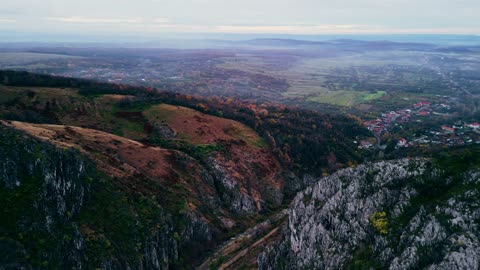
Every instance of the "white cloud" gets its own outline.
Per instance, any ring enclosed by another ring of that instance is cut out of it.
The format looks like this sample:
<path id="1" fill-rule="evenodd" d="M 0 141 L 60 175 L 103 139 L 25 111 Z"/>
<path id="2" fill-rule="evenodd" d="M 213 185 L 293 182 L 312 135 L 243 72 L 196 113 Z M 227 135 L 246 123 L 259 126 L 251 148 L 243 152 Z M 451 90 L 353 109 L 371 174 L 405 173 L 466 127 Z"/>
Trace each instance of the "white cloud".
<path id="1" fill-rule="evenodd" d="M 83 34 L 88 33 L 145 34 L 168 33 L 261 33 L 272 34 L 354 34 L 413 33 L 480 34 L 480 21 L 477 14 L 480 9 L 480 0 L 416 0 L 341 0 L 337 1 L 317 0 L 164 0 L 84 0 L 80 1 L 50 0 L 4 0 L 0 6 L 0 28 L 12 31 L 52 31 Z"/>
<path id="2" fill-rule="evenodd" d="M 151 24 L 146 23 L 135 25 L 138 29 L 151 32 L 171 32 L 194 33 L 240 33 L 257 34 L 261 33 L 276 34 L 307 34 L 332 33 L 340 31 L 351 31 L 353 32 L 367 26 L 359 25 L 302 25 L 300 24 L 276 26 L 244 25 L 213 25 L 191 24 L 165 24 L 167 23 Z"/>
<path id="3" fill-rule="evenodd" d="M 16 20 L 4 18 L 0 18 L 0 23 L 12 23 L 16 22 Z"/>
<path id="4" fill-rule="evenodd" d="M 221 33 L 257 34 L 313 34 L 311 35 L 320 34 L 453 34 L 475 34 L 480 33 L 480 27 L 460 27 L 416 28 L 400 28 L 384 26 L 368 25 L 294 25 L 272 26 L 234 26 L 225 25 L 213 27 L 212 32 Z"/>
<path id="5" fill-rule="evenodd" d="M 292 25 L 270 26 L 239 26 L 223 25 L 214 27 L 214 32 L 225 33 L 248 33 L 263 34 L 261 33 L 270 34 L 278 33 L 291 34 L 318 34 L 327 33 L 350 32 L 355 32 L 369 26 L 359 25 Z"/>
<path id="6" fill-rule="evenodd" d="M 154 23 L 161 23 L 159 24 L 163 23 L 166 23 L 170 21 L 168 18 L 156 18 L 151 21 Z"/>
<path id="7" fill-rule="evenodd" d="M 426 28 L 396 27 L 376 25 L 335 24 L 325 24 L 313 25 L 303 24 L 279 25 L 218 25 L 196 24 L 157 23 L 152 23 L 152 20 L 144 20 L 143 23 L 125 25 L 129 27 L 127 29 L 140 33 L 219 33 L 226 34 L 230 33 L 235 34 L 295 34 L 310 35 L 333 34 L 453 34 L 476 34 L 480 33 L 480 27 L 434 27 Z"/>
<path id="8" fill-rule="evenodd" d="M 63 22 L 76 23 L 128 23 L 141 23 L 144 21 L 140 18 L 109 18 L 89 17 L 75 16 L 72 16 L 68 17 L 49 17 L 45 18 L 45 19 L 53 21 Z"/>

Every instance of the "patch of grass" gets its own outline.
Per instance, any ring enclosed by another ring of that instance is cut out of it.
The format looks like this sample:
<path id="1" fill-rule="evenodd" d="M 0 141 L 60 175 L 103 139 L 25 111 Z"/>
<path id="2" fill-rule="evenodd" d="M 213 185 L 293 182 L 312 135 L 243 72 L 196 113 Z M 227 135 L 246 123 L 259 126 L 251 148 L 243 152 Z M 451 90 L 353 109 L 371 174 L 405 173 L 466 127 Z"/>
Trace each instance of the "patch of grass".
<path id="1" fill-rule="evenodd" d="M 205 158 L 209 157 L 212 153 L 217 151 L 221 151 L 224 149 L 221 145 L 215 144 L 201 144 L 199 145 L 195 145 L 191 146 L 190 151 L 189 151 L 192 156 L 201 158 Z"/>
<path id="2" fill-rule="evenodd" d="M 387 93 L 384 91 L 378 91 L 374 93 L 369 93 L 365 95 L 361 96 L 362 100 L 362 102 L 366 102 L 371 100 L 378 99 L 384 96 Z"/>
<path id="3" fill-rule="evenodd" d="M 215 137 L 230 136 L 236 139 L 245 141 L 249 145 L 259 148 L 264 148 L 268 147 L 267 143 L 252 129 L 236 121 L 224 118 L 209 115 L 205 115 L 195 110 L 185 107 L 166 104 L 159 104 L 161 105 L 156 105 L 144 111 L 144 114 L 150 123 L 163 124 L 168 124 L 178 132 L 178 138 L 179 138 L 198 145 L 202 145 L 201 140 L 194 140 L 199 137 L 191 128 L 188 128 L 189 123 L 193 123 L 197 125 L 195 117 L 201 116 L 202 120 L 206 120 L 205 125 L 213 127 L 222 127 L 224 134 L 208 134 L 208 137 L 215 138 Z M 185 120 L 185 123 L 182 123 L 180 119 Z"/>
<path id="4" fill-rule="evenodd" d="M 81 98 L 74 89 L 57 88 L 41 87 L 26 87 L 8 86 L 0 85 L 0 103 L 5 103 L 4 99 L 8 100 L 12 98 L 19 97 L 28 97 L 29 100 L 35 98 L 35 101 L 40 103 L 52 100 L 56 100 L 62 102 L 68 101 L 72 98 L 79 99 Z"/>
<path id="5" fill-rule="evenodd" d="M 259 148 L 265 149 L 268 148 L 268 145 L 264 139 L 256 134 L 256 132 L 248 127 L 246 127 L 242 126 L 239 130 L 238 128 L 237 131 L 234 135 L 236 137 L 244 141 L 249 145 Z M 254 134 L 253 136 L 251 135 Z"/>
<path id="6" fill-rule="evenodd" d="M 131 139 L 138 140 L 144 139 L 147 135 L 145 131 L 145 124 L 149 123 L 142 114 L 143 111 L 148 109 L 151 105 L 146 104 L 142 105 L 136 104 L 132 106 L 124 107 L 119 105 L 120 99 L 111 97 L 111 95 L 101 95 L 93 99 L 99 109 L 100 117 L 96 117 L 100 123 L 99 129 L 104 131 L 113 133 L 113 134 L 126 137 Z M 128 113 L 138 113 L 138 115 L 133 115 L 129 116 Z"/>
<path id="7" fill-rule="evenodd" d="M 321 92 L 311 97 L 307 98 L 307 101 L 311 101 L 321 103 L 326 103 L 335 105 L 346 106 L 351 106 L 357 104 L 362 103 L 373 100 L 383 97 L 387 93 L 384 91 L 378 91 L 374 93 L 361 91 L 350 91 L 343 90 L 339 91 L 327 91 Z"/>
<path id="8" fill-rule="evenodd" d="M 173 116 L 174 118 L 176 114 L 180 113 L 183 115 L 190 115 L 191 113 L 192 117 L 195 112 L 194 110 L 182 107 L 165 104 L 161 104 L 150 107 L 150 108 L 145 110 L 144 112 L 147 118 L 152 122 L 163 121 L 167 122 L 170 121 Z"/>

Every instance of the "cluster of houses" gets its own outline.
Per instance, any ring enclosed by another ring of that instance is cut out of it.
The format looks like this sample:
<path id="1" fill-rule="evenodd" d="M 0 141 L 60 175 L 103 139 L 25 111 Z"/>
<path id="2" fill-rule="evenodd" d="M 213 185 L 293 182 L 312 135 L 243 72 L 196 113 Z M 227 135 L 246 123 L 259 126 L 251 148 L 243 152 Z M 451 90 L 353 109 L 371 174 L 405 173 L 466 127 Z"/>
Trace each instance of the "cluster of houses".
<path id="1" fill-rule="evenodd" d="M 408 140 L 404 138 L 399 140 L 396 146 L 397 148 L 413 146 L 424 145 L 431 145 L 458 146 L 473 144 L 480 144 L 480 123 L 476 122 L 472 122 L 470 123 L 461 121 L 457 121 L 452 125 L 443 125 L 439 128 L 425 131 L 423 135 L 419 137 L 413 137 Z"/>
<path id="2" fill-rule="evenodd" d="M 423 145 L 434 145 L 455 146 L 480 143 L 480 124 L 476 122 L 468 122 L 458 121 L 451 125 L 444 125 L 435 129 L 426 130 L 423 135 L 415 137 L 402 138 L 396 143 L 396 148 Z M 410 107 L 393 111 L 382 113 L 380 117 L 372 120 L 364 121 L 363 125 L 374 133 L 377 138 L 388 132 L 394 127 L 414 120 L 419 121 L 424 117 L 432 115 L 448 115 L 451 109 L 448 101 L 448 97 L 443 97 L 444 102 L 432 103 L 425 101 L 417 102 Z M 374 147 L 375 143 L 371 140 L 364 140 L 359 142 L 358 147 L 362 149 L 368 149 Z"/>
<path id="3" fill-rule="evenodd" d="M 389 128 L 396 124 L 400 124 L 409 122 L 413 116 L 427 116 L 434 113 L 432 105 L 427 101 L 422 101 L 412 105 L 410 108 L 406 108 L 394 111 L 387 112 L 381 114 L 381 117 L 371 120 L 363 122 L 363 125 L 367 128 L 372 131 L 377 135 L 380 135 L 388 131 Z M 439 104 L 443 108 L 450 108 L 449 105 Z"/>

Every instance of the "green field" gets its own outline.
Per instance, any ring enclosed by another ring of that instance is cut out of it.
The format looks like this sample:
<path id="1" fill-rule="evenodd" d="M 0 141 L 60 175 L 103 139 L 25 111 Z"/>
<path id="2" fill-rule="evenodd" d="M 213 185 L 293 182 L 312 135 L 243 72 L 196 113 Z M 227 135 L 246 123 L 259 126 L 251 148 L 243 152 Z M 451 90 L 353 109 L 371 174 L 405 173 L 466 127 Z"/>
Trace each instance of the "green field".
<path id="1" fill-rule="evenodd" d="M 325 91 L 315 96 L 307 98 L 307 101 L 311 101 L 321 103 L 325 103 L 343 106 L 352 106 L 356 104 L 363 103 L 380 98 L 387 93 L 384 91 L 377 91 L 376 93 L 353 91 Z"/>
<path id="2" fill-rule="evenodd" d="M 367 103 L 382 97 L 393 88 L 408 88 L 430 78 L 420 75 L 423 67 L 419 65 L 418 60 L 421 54 L 417 52 L 395 51 L 386 52 L 352 53 L 339 56 L 312 58 L 301 58 L 288 65 L 282 65 L 277 58 L 277 62 L 248 54 L 239 54 L 235 57 L 223 58 L 224 62 L 218 67 L 229 69 L 234 69 L 286 79 L 290 87 L 286 92 L 281 93 L 282 97 L 288 99 L 302 99 L 306 101 L 343 106 L 351 106 L 363 103 Z M 409 66 L 408 71 L 402 71 L 400 76 L 383 68 L 391 65 Z"/>

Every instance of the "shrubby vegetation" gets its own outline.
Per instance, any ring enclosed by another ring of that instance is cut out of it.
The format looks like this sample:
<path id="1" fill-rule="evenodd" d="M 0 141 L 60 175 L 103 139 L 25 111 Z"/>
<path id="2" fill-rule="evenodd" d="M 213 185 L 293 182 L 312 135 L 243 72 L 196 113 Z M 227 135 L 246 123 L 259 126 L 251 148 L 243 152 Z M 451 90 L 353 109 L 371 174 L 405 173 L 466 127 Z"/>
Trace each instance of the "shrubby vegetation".
<path id="1" fill-rule="evenodd" d="M 370 221 L 373 226 L 380 234 L 385 235 L 388 233 L 388 221 L 386 212 L 382 211 L 383 212 L 376 212 L 370 217 Z"/>
<path id="2" fill-rule="evenodd" d="M 147 87 L 138 87 L 105 83 L 81 79 L 58 77 L 21 72 L 9 71 L 0 71 L 0 82 L 10 85 L 21 86 L 41 86 L 75 88 L 79 89 L 79 93 L 85 96 L 92 96 L 104 94 L 112 94 L 131 95 L 135 98 L 126 98 L 120 102 L 121 108 L 126 109 L 130 107 L 143 106 L 150 104 L 165 103 L 189 107 L 206 113 L 239 121 L 251 127 L 263 137 L 283 164 L 293 170 L 302 173 L 320 174 L 333 171 L 339 168 L 362 161 L 362 157 L 356 150 L 356 146 L 353 141 L 359 136 L 365 136 L 369 134 L 354 117 L 337 115 L 322 114 L 316 111 L 304 110 L 294 107 L 288 107 L 274 103 L 253 103 L 233 98 L 217 97 L 203 98 L 195 96 L 163 91 Z"/>

